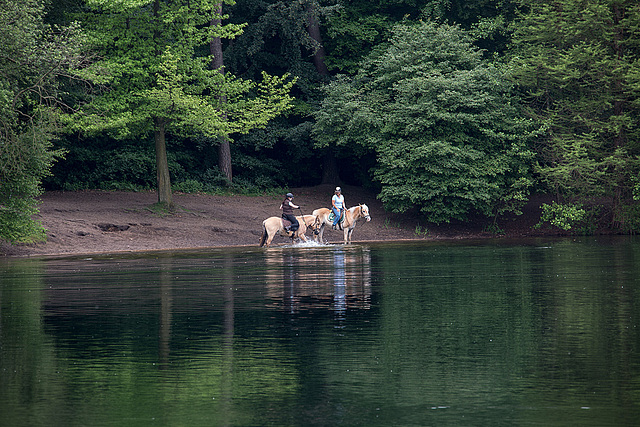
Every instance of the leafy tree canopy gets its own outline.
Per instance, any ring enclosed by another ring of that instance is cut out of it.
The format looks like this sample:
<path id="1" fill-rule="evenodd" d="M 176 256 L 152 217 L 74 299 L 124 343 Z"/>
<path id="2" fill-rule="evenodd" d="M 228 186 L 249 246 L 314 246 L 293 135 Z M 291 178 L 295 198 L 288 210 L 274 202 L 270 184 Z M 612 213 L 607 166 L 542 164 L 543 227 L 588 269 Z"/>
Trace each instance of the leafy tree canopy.
<path id="1" fill-rule="evenodd" d="M 596 0 L 592 1 L 569 0 L 565 2 L 520 0 L 522 13 L 514 29 L 511 66 L 528 107 L 528 113 L 546 125 L 550 131 L 537 147 L 539 155 L 538 171 L 542 180 L 560 199 L 586 201 L 611 196 L 615 207 L 632 198 L 631 184 L 638 173 L 637 157 L 640 152 L 640 127 L 638 122 L 640 85 L 640 9 L 635 1 Z"/>
<path id="2" fill-rule="evenodd" d="M 121 0 L 117 2 L 102 0 L 87 0 L 89 5 L 100 8 L 88 17 L 94 47 L 103 57 L 84 71 L 83 76 L 100 85 L 103 90 L 83 111 L 92 114 L 80 123 L 88 130 L 111 129 L 115 135 L 121 137 L 148 132 L 153 126 L 153 118 L 160 118 L 179 133 L 218 136 L 222 134 L 244 133 L 253 128 L 263 126 L 271 118 L 288 108 L 291 98 L 288 94 L 293 83 L 287 76 L 277 77 L 263 73 L 261 83 L 238 79 L 230 74 L 222 74 L 210 69 L 211 58 L 203 48 L 214 37 L 233 38 L 241 33 L 243 25 L 208 26 L 220 1 L 199 0 L 183 1 Z"/>
<path id="3" fill-rule="evenodd" d="M 221 24 L 220 0 L 86 0 L 92 11 L 83 18 L 88 27 L 92 46 L 101 58 L 83 71 L 82 76 L 96 84 L 98 89 L 89 103 L 83 105 L 79 114 L 73 116 L 73 125 L 87 132 L 109 131 L 116 139 L 154 133 L 156 155 L 159 202 L 172 205 L 171 187 L 166 150 L 165 133 L 209 137 L 214 141 L 229 140 L 232 133 L 245 133 L 254 128 L 263 127 L 271 119 L 289 108 L 292 98 L 289 93 L 295 81 L 286 76 L 278 77 L 262 72 L 262 81 L 258 83 L 248 80 L 242 80 L 212 67 L 213 58 L 208 47 L 213 39 L 227 38 L 232 39 L 241 33 L 243 24 Z M 232 4 L 233 0 L 223 0 L 224 4 Z"/>
<path id="4" fill-rule="evenodd" d="M 342 3 L 335 13 L 328 15 L 326 21 L 328 61 L 329 68 L 337 72 L 351 74 L 356 73 L 361 60 L 370 53 L 372 49 L 388 40 L 396 24 L 405 20 L 416 21 L 420 19 L 446 23 L 454 23 L 472 32 L 477 36 L 473 42 L 489 52 L 502 52 L 507 44 L 509 32 L 507 26 L 514 19 L 515 3 L 511 0 L 478 0 L 474 1 L 460 0 L 354 0 Z"/>
<path id="5" fill-rule="evenodd" d="M 519 117 L 512 94 L 512 87 L 505 70 L 485 60 L 468 35 L 458 27 L 427 22 L 395 26 L 390 42 L 367 57 L 354 78 L 341 77 L 327 87 L 327 96 L 320 111 L 316 114 L 317 122 L 314 132 L 321 145 L 359 145 L 377 153 L 378 162 L 373 174 L 382 186 L 380 197 L 389 209 L 400 212 L 416 207 L 432 222 L 438 223 L 467 218 L 468 214 L 477 212 L 487 215 L 518 210 L 518 205 L 526 200 L 531 181 L 529 166 L 533 155 L 527 144 L 535 129 L 532 123 Z"/>
<path id="6" fill-rule="evenodd" d="M 42 178 L 48 174 L 54 160 L 62 155 L 61 151 L 52 150 L 51 141 L 60 129 L 58 125 L 58 112 L 63 103 L 63 93 L 60 82 L 69 76 L 71 71 L 81 63 L 83 57 L 79 54 L 83 39 L 76 25 L 65 28 L 51 28 L 44 24 L 43 19 L 45 3 L 41 0 L 26 0 L 18 2 L 10 0 L 0 0 L 0 83 L 0 240 L 14 242 L 44 239 L 44 229 L 31 217 L 38 212 L 36 198 L 41 192 L 40 186 Z"/>

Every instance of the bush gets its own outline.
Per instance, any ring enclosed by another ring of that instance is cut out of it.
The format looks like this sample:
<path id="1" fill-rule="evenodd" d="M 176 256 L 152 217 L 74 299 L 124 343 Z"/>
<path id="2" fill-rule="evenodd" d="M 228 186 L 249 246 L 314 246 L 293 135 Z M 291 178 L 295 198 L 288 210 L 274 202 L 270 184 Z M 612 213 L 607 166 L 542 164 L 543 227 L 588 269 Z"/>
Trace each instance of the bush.
<path id="1" fill-rule="evenodd" d="M 579 225 L 583 221 L 585 220 L 587 212 L 583 209 L 582 205 L 576 204 L 560 204 L 553 201 L 551 205 L 545 204 L 541 205 L 542 213 L 540 221 L 534 228 L 538 228 L 542 227 L 544 223 L 549 223 L 550 225 L 561 229 L 567 231 Z"/>

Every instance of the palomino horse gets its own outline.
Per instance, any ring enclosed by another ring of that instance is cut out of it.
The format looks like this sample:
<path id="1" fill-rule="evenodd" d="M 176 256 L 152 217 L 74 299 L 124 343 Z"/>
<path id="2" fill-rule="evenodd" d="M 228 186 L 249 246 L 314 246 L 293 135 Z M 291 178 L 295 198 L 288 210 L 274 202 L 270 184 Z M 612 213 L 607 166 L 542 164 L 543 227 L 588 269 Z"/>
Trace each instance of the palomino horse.
<path id="1" fill-rule="evenodd" d="M 266 244 L 268 248 L 277 233 L 284 237 L 291 237 L 292 242 L 294 238 L 299 238 L 306 242 L 307 240 L 305 233 L 308 227 L 312 228 L 312 230 L 315 230 L 315 216 L 311 215 L 305 215 L 296 217 L 300 225 L 298 229 L 293 236 L 287 234 L 284 227 L 282 218 L 274 216 L 263 221 L 262 226 L 263 231 L 260 240 L 260 247 Z"/>
<path id="2" fill-rule="evenodd" d="M 365 218 L 367 222 L 371 220 L 368 206 L 365 204 L 360 204 L 346 210 L 344 214 L 344 219 L 342 224 L 344 233 L 344 244 L 351 243 L 351 235 L 356 225 L 356 221 L 360 218 Z M 313 211 L 312 216 L 316 217 L 316 241 L 323 243 L 323 234 L 326 225 L 331 226 L 333 222 L 328 219 L 332 210 L 326 208 L 320 208 Z"/>

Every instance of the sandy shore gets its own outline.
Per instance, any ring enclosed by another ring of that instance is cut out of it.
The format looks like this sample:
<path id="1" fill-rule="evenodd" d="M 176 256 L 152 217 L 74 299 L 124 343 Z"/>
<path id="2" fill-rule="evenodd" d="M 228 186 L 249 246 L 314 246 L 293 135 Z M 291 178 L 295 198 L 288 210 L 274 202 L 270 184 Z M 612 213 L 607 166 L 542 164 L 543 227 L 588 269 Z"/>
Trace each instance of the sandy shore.
<path id="1" fill-rule="evenodd" d="M 262 221 L 271 216 L 280 216 L 281 197 L 267 196 L 229 196 L 174 194 L 174 202 L 180 207 L 172 214 L 160 213 L 151 209 L 157 198 L 156 192 L 125 192 L 84 191 L 80 192 L 47 192 L 41 198 L 39 219 L 47 231 L 47 242 L 31 245 L 1 245 L 0 253 L 6 256 L 68 255 L 94 253 L 190 249 L 235 246 L 258 246 Z M 495 236 L 482 230 L 485 225 L 470 223 L 427 227 L 414 213 L 401 215 L 386 212 L 374 194 L 359 187 L 343 187 L 347 207 L 362 203 L 368 204 L 372 220 L 368 222 L 360 219 L 353 233 L 352 242 L 376 241 L 490 238 Z M 301 213 L 308 214 L 318 207 L 329 207 L 333 189 L 332 185 L 292 189 L 295 203 L 301 205 Z M 507 237 L 537 235 L 531 227 L 537 220 L 534 213 L 506 223 L 505 232 Z M 327 243 L 339 243 L 344 239 L 341 231 L 326 230 L 324 236 Z M 276 237 L 273 243 L 277 245 L 288 244 L 289 240 L 284 237 Z"/>

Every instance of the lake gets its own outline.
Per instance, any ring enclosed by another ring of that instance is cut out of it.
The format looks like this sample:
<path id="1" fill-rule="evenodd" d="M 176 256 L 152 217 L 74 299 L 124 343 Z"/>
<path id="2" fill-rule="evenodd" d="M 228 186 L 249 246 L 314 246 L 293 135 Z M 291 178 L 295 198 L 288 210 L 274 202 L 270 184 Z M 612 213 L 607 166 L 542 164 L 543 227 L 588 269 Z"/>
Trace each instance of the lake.
<path id="1" fill-rule="evenodd" d="M 640 237 L 591 237 L 587 238 L 395 243 L 259 248 L 232 248 L 174 253 L 121 254 L 56 258 L 0 259 L 0 425 L 5 426 L 509 426 L 635 426 L 640 418 Z"/>

